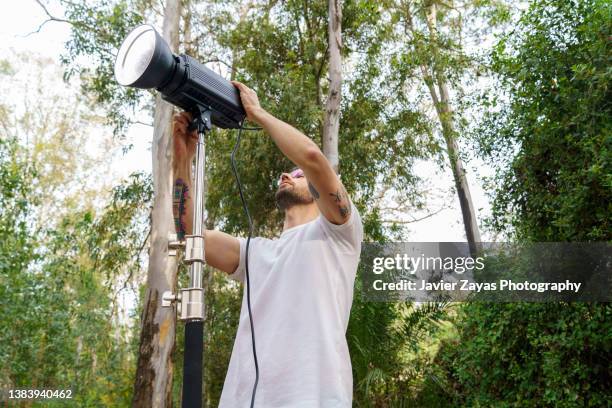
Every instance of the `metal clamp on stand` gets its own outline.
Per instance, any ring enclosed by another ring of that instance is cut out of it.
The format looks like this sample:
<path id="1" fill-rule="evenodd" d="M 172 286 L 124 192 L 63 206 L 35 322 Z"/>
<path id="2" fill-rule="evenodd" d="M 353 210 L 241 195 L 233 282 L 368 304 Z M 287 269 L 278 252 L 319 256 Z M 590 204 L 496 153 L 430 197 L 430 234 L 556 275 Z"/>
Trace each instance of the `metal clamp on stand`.
<path id="1" fill-rule="evenodd" d="M 204 236 L 200 235 L 186 235 L 185 238 L 185 255 L 183 261 L 187 264 L 191 264 L 195 262 L 200 262 L 205 263 L 204 244 Z"/>
<path id="2" fill-rule="evenodd" d="M 171 256 L 177 256 L 178 250 L 184 249 L 185 243 L 186 242 L 178 240 L 177 234 L 173 233 L 170 233 L 168 237 L 168 247 L 169 251 L 168 255 Z"/>

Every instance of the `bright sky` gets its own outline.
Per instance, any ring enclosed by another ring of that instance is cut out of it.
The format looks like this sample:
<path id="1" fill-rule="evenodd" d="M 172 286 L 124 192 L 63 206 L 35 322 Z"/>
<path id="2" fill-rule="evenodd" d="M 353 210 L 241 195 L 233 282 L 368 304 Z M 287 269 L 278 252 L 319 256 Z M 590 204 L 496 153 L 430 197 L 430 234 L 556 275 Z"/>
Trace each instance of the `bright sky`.
<path id="1" fill-rule="evenodd" d="M 69 35 L 69 28 L 67 24 L 55 22 L 49 22 L 37 33 L 25 36 L 33 31 L 46 19 L 46 15 L 34 0 L 23 0 L 7 3 L 3 8 L 3 12 L 0 16 L 0 41 L 3 45 L 0 56 L 6 56 L 11 48 L 17 51 L 28 51 L 52 58 L 59 64 L 59 55 L 63 52 L 65 43 Z M 446 200 L 450 207 L 427 219 L 410 224 L 410 240 L 417 242 L 464 241 L 465 237 L 459 205 L 455 194 Z M 128 131 L 128 141 L 134 144 L 134 148 L 125 156 L 115 155 L 109 158 L 115 171 L 112 177 L 124 177 L 135 171 L 151 172 L 151 158 L 150 147 L 153 128 L 141 125 L 135 125 Z M 490 205 L 475 175 L 489 175 L 491 170 L 481 162 L 466 163 L 472 196 L 479 220 L 489 212 Z M 423 189 L 432 189 L 443 193 L 449 190 L 453 184 L 450 170 L 441 172 L 434 163 L 420 162 L 415 169 L 417 174 L 427 179 Z M 431 199 L 429 211 L 437 210 L 442 205 L 442 201 Z M 61 10 L 49 5 L 50 12 L 61 16 Z M 425 214 L 415 214 L 414 219 Z M 483 240 L 490 238 L 483 233 Z"/>

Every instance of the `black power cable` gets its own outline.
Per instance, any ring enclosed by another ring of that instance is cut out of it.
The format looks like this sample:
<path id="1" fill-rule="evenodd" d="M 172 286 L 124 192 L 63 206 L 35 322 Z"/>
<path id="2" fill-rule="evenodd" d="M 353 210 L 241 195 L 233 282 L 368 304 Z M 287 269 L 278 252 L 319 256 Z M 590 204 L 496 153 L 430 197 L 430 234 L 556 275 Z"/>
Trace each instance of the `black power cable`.
<path id="1" fill-rule="evenodd" d="M 248 261 L 249 251 L 249 246 L 253 231 L 253 223 L 244 196 L 240 180 L 235 161 L 235 156 L 240 144 L 242 130 L 262 130 L 259 128 L 243 128 L 243 122 L 241 122 L 236 143 L 235 144 L 231 154 L 231 163 L 233 172 L 238 186 L 240 198 L 242 203 L 243 209 L 247 217 L 249 226 L 249 232 L 246 244 L 245 264 L 246 272 L 247 305 L 249 317 L 251 333 L 253 354 L 255 369 L 255 380 L 252 392 L 250 407 L 253 408 L 254 404 L 259 377 L 259 370 L 255 340 L 255 334 L 251 307 L 250 290 L 250 282 Z"/>

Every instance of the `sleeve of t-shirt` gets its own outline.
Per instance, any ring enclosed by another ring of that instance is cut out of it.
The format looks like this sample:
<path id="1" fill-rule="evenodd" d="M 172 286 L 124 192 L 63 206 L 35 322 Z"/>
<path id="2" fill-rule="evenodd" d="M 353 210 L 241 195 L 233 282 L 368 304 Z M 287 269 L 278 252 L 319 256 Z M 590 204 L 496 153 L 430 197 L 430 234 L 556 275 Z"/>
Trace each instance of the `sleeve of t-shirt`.
<path id="1" fill-rule="evenodd" d="M 239 263 L 236 269 L 233 273 L 229 275 L 229 278 L 244 283 L 246 274 L 245 261 L 246 249 L 246 245 L 247 239 L 238 237 L 240 248 Z M 249 245 L 250 249 L 250 253 L 252 254 L 252 247 L 254 239 L 252 238 Z"/>
<path id="2" fill-rule="evenodd" d="M 332 223 L 321 214 L 319 217 L 319 222 L 322 227 L 331 238 L 339 244 L 341 248 L 347 252 L 359 251 L 363 240 L 363 227 L 360 215 L 355 205 L 351 201 L 351 213 L 349 219 L 344 224 L 338 225 Z"/>

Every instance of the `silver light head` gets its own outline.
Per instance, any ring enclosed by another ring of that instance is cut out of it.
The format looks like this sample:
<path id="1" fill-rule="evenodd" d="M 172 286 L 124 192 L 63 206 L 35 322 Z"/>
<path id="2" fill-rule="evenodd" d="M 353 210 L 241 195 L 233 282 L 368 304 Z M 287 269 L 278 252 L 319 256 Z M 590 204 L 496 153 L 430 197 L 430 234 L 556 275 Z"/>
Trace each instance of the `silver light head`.
<path id="1" fill-rule="evenodd" d="M 176 62 L 172 53 L 166 43 L 151 25 L 141 25 L 132 30 L 123 42 L 117 55 L 114 70 L 116 80 L 120 85 L 141 88 L 158 88 L 171 75 Z"/>

